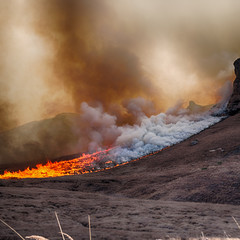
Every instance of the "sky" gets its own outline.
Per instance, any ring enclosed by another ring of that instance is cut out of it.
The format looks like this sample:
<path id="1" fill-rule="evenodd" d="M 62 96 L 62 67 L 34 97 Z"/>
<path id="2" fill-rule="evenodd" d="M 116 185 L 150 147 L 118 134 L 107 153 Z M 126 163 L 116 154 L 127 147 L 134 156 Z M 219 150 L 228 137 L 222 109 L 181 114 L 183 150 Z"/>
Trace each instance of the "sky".
<path id="1" fill-rule="evenodd" d="M 219 89 L 228 81 L 234 81 L 232 62 L 239 57 L 240 47 L 240 21 L 238 15 L 240 4 L 239 0 L 215 0 L 209 1 L 171 0 L 167 1 L 159 0 L 90 0 L 0 0 L 0 132 L 28 122 L 51 117 L 63 112 L 81 112 L 81 105 L 84 101 L 91 107 L 101 107 L 103 111 L 115 116 L 118 125 L 136 123 L 136 105 L 141 107 L 141 111 L 150 116 L 166 110 L 180 100 L 186 104 L 191 100 L 203 105 L 215 103 L 220 99 Z"/>

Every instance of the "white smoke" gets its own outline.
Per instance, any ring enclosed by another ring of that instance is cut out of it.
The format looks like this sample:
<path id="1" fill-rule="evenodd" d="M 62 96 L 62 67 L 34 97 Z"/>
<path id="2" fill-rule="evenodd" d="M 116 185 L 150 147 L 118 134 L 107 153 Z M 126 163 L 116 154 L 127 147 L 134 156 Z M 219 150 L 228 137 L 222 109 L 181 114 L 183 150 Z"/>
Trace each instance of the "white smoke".
<path id="1" fill-rule="evenodd" d="M 79 131 L 82 135 L 87 136 L 84 140 L 80 139 L 79 144 L 80 148 L 84 141 L 88 143 L 88 152 L 94 152 L 100 150 L 104 147 L 107 147 L 116 141 L 116 140 L 122 133 L 122 128 L 117 125 L 117 117 L 106 112 L 105 113 L 101 104 L 97 107 L 93 107 L 88 105 L 88 103 L 84 102 L 81 105 L 81 116 L 79 120 L 79 124 L 77 130 L 76 128 L 72 129 L 75 131 Z M 143 98 L 139 97 L 130 99 L 124 101 L 123 104 L 128 114 L 134 117 L 136 123 L 140 124 L 143 118 L 146 118 L 146 114 L 151 115 L 155 113 L 154 103 Z"/>
<path id="2" fill-rule="evenodd" d="M 212 115 L 219 115 L 224 114 L 225 111 L 230 98 L 233 90 L 232 82 L 230 81 L 226 81 L 222 87 L 218 90 L 218 94 L 221 100 L 213 107 L 210 111 Z"/>
<path id="3" fill-rule="evenodd" d="M 129 114 L 133 115 L 136 119 L 137 124 L 138 123 L 141 123 L 142 118 L 146 116 L 146 115 L 150 116 L 156 113 L 155 107 L 153 102 L 149 100 L 145 99 L 141 97 L 136 97 L 138 98 L 134 98 L 123 101 L 123 106 Z"/>
<path id="4" fill-rule="evenodd" d="M 120 163 L 129 161 L 148 154 L 162 149 L 180 142 L 199 132 L 220 121 L 222 119 L 219 117 L 214 117 L 207 113 L 199 115 L 181 115 L 177 116 L 164 113 L 160 113 L 159 115 L 153 116 L 149 118 L 144 118 L 140 125 L 121 127 L 121 135 L 117 138 L 116 143 L 120 147 L 113 150 L 113 153 L 117 162 Z"/>
<path id="5" fill-rule="evenodd" d="M 194 114 L 189 115 L 187 109 L 181 109 L 181 103 L 170 109 L 165 113 L 161 113 L 155 116 L 147 117 L 142 117 L 141 123 L 133 126 L 126 126 L 120 127 L 116 125 L 116 117 L 104 112 L 101 107 L 95 108 L 91 107 L 86 103 L 82 103 L 82 109 L 83 113 L 82 118 L 88 122 L 88 129 L 90 140 L 89 151 L 98 149 L 102 146 L 104 141 L 110 140 L 114 142 L 115 138 L 115 145 L 119 146 L 110 152 L 114 156 L 114 160 L 118 163 L 123 163 L 162 149 L 180 142 L 218 122 L 223 118 L 220 117 L 215 117 L 210 115 L 210 113 Z"/>
<path id="6" fill-rule="evenodd" d="M 143 114 L 142 113 L 139 102 L 142 103 L 141 99 L 135 99 L 129 102 L 129 110 L 131 107 L 138 117 L 138 123 L 132 126 L 128 125 L 122 126 L 117 126 L 116 121 L 116 117 L 104 112 L 102 106 L 95 108 L 90 106 L 86 103 L 82 103 L 81 107 L 82 111 L 81 120 L 86 123 L 86 129 L 90 140 L 89 147 L 90 152 L 104 147 L 106 142 L 112 142 L 117 147 L 110 151 L 113 158 L 117 163 L 129 162 L 129 161 L 178 143 L 220 121 L 222 117 L 212 115 L 212 113 L 217 113 L 220 109 L 222 110 L 225 105 L 229 95 L 229 83 L 226 83 L 221 91 L 222 100 L 215 108 L 210 110 L 210 111 L 197 114 L 192 114 L 190 110 L 182 107 L 182 102 L 180 101 L 173 107 L 166 111 L 166 113 L 162 113 L 148 117 Z"/>
<path id="7" fill-rule="evenodd" d="M 81 109 L 82 113 L 81 118 L 81 125 L 84 125 L 84 131 L 87 131 L 89 139 L 89 143 L 88 147 L 90 152 L 100 150 L 101 146 L 107 145 L 110 142 L 114 142 L 117 137 L 121 134 L 119 127 L 116 124 L 116 117 L 104 112 L 102 107 L 100 106 L 96 108 L 90 106 L 86 103 L 84 101 L 81 105 Z"/>

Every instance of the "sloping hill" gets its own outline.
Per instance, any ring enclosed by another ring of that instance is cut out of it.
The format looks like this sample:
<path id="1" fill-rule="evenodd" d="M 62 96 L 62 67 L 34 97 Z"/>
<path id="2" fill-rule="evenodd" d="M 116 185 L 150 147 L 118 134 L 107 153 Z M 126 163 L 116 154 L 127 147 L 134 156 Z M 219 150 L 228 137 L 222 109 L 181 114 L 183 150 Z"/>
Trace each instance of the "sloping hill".
<path id="1" fill-rule="evenodd" d="M 171 147 L 159 153 L 111 170 L 97 173 L 50 179 L 19 180 L 17 184 L 40 186 L 50 186 L 51 188 L 66 189 L 72 189 L 76 191 L 87 192 L 100 192 L 110 194 L 119 194 L 133 198 L 176 200 L 222 203 L 240 204 L 240 193 L 239 189 L 240 179 L 240 114 L 230 117 L 181 143 Z M 9 185 L 12 181 L 7 181 Z"/>

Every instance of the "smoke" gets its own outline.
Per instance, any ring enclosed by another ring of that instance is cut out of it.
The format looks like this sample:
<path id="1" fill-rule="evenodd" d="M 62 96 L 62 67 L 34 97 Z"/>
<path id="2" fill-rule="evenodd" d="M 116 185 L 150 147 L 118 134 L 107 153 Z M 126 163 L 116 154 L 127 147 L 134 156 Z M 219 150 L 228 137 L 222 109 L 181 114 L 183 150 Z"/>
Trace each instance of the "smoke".
<path id="1" fill-rule="evenodd" d="M 75 147 L 79 151 L 88 151 L 92 152 L 100 150 L 100 149 L 110 147 L 116 144 L 116 140 L 122 133 L 122 129 L 129 125 L 124 125 L 121 128 L 117 122 L 117 116 L 106 112 L 105 113 L 102 105 L 95 107 L 90 106 L 84 101 L 81 105 L 81 113 L 74 126 L 72 130 L 79 138 L 78 146 Z M 148 117 L 145 112 L 152 116 L 155 110 L 152 102 L 151 102 L 139 97 L 139 98 L 130 99 L 125 101 L 123 105 L 128 118 L 134 120 L 135 124 L 140 124 L 144 118 Z"/>
<path id="2" fill-rule="evenodd" d="M 95 151 L 99 150 L 99 148 L 104 147 L 110 146 L 114 143 L 116 138 L 120 135 L 120 133 L 119 129 L 116 124 L 116 117 L 103 112 L 103 108 L 101 106 L 96 108 L 90 107 L 87 103 L 83 102 L 81 106 L 82 112 L 82 113 L 78 129 L 82 129 L 81 132 L 83 134 L 89 138 L 88 141 L 89 142 L 88 146 L 88 150 L 92 152 Z M 81 147 L 81 143 L 79 147 Z M 86 141 L 86 139 L 83 140 Z"/>
<path id="3" fill-rule="evenodd" d="M 99 150 L 108 146 L 117 146 L 111 152 L 114 160 L 118 163 L 126 162 L 148 154 L 150 153 L 178 143 L 218 122 L 223 118 L 211 116 L 212 112 L 216 114 L 223 110 L 223 109 L 216 105 L 212 110 L 194 114 L 188 109 L 183 108 L 181 101 L 177 105 L 171 108 L 165 113 L 161 113 L 150 117 L 144 116 L 142 112 L 137 116 L 141 116 L 138 123 L 132 126 L 128 125 L 120 126 L 116 126 L 116 116 L 114 116 L 104 112 L 101 106 L 95 108 L 91 107 L 86 103 L 82 103 L 82 112 L 80 125 L 81 127 L 86 126 L 85 130 L 89 137 L 88 142 L 89 151 L 94 151 Z M 131 103 L 133 103 L 133 110 L 140 110 L 134 106 L 134 104 L 142 99 L 133 99 Z M 225 104 L 224 99 L 219 102 Z M 84 132 L 84 128 L 81 129 L 82 133 Z M 85 137 L 84 141 L 87 141 Z"/>
<path id="4" fill-rule="evenodd" d="M 220 121 L 223 117 L 212 116 L 213 111 L 215 115 L 219 114 L 224 110 L 226 103 L 226 98 L 229 84 L 226 85 L 220 92 L 223 97 L 217 106 L 214 106 L 211 111 L 207 111 L 193 114 L 191 110 L 183 108 L 183 104 L 181 101 L 173 107 L 169 109 L 166 113 L 162 113 L 148 117 L 143 115 L 139 108 L 135 106 L 135 103 L 142 103 L 142 99 L 133 99 L 129 104 L 132 108 L 133 112 L 140 111 L 138 124 L 137 123 L 132 126 L 128 125 L 120 126 L 116 125 L 116 116 L 114 116 L 104 112 L 101 106 L 95 108 L 91 107 L 86 103 L 82 103 L 82 113 L 80 127 L 85 126 L 89 137 L 89 151 L 94 151 L 99 150 L 108 146 L 117 146 L 111 152 L 114 160 L 118 163 L 126 162 L 148 154 L 153 152 L 178 143 L 199 132 Z"/>
<path id="5" fill-rule="evenodd" d="M 179 1 L 134 0 L 130 3 L 126 1 L 95 0 L 91 1 L 83 0 L 53 0 L 49 1 L 45 0 L 11 0 L 7 1 L 1 0 L 0 46 L 1 54 L 0 68 L 1 94 L 1 106 L 6 106 L 1 117 L 1 122 L 8 123 L 2 129 L 10 128 L 15 125 L 52 116 L 62 112 L 79 112 L 81 103 L 86 102 L 93 106 L 101 104 L 105 112 L 116 115 L 118 124 L 134 124 L 137 120 L 126 112 L 126 100 L 140 97 L 153 102 L 155 107 L 155 113 L 167 109 L 180 99 L 186 102 L 190 100 L 198 100 L 200 104 L 209 104 L 216 103 L 218 98 L 217 89 L 227 81 L 233 79 L 232 63 L 239 54 L 239 22 L 237 18 L 240 3 L 236 0 L 224 1 L 202 1 L 197 3 L 189 0 Z M 150 115 L 144 107 L 145 114 Z"/>
<path id="6" fill-rule="evenodd" d="M 213 115 L 221 115 L 225 113 L 226 113 L 226 109 L 230 98 L 232 94 L 233 88 L 232 82 L 228 81 L 222 86 L 222 87 L 218 89 L 217 95 L 219 100 L 218 101 L 216 105 L 210 110 L 210 113 Z"/>
<path id="7" fill-rule="evenodd" d="M 0 105 L 5 107 L 0 117 L 0 118 L 6 120 L 0 120 L 0 122 L 5 122 L 10 124 L 0 125 L 0 131 L 11 128 L 29 121 L 40 119 L 42 116 L 42 111 L 41 107 L 42 103 L 42 99 L 46 98 L 47 90 L 47 86 L 42 82 L 48 73 L 46 66 L 50 55 L 48 52 L 49 48 L 47 44 L 45 44 L 42 38 L 34 33 L 31 25 L 32 17 L 29 13 L 26 2 L 21 0 L 13 1 L 4 1 L 0 0 L 0 83 Z"/>
<path id="8" fill-rule="evenodd" d="M 13 110 L 14 112 L 14 108 L 12 104 L 8 102 L 7 103 L 5 99 L 0 99 L 0 131 L 3 131 L 15 126 L 16 126 L 16 121 L 17 121 L 14 117 Z"/>
<path id="9" fill-rule="evenodd" d="M 231 96 L 233 89 L 232 83 L 229 81 L 228 81 L 219 89 L 218 93 L 219 97 L 220 100 L 218 104 L 222 105 L 227 104 Z"/>
<path id="10" fill-rule="evenodd" d="M 121 135 L 117 138 L 116 142 L 119 148 L 113 150 L 113 153 L 117 162 L 120 163 L 124 162 L 129 161 L 137 158 L 173 145 L 180 142 L 193 135 L 218 122 L 222 119 L 221 118 L 212 116 L 208 114 L 200 115 L 178 115 L 180 116 L 169 115 L 165 113 L 161 113 L 161 114 L 147 118 L 142 121 L 140 125 L 130 126 L 121 128 Z"/>
<path id="11" fill-rule="evenodd" d="M 132 115 L 133 121 L 131 122 L 135 123 L 139 123 L 142 119 L 142 118 L 146 116 L 150 116 L 154 114 L 156 114 L 156 109 L 154 104 L 152 101 L 144 99 L 145 98 L 137 97 L 139 98 L 135 98 L 128 100 L 126 100 L 122 103 L 129 115 Z"/>
<path id="12" fill-rule="evenodd" d="M 63 86 L 67 93 L 72 99 L 75 111 L 79 111 L 79 107 L 83 101 L 95 106 L 101 104 L 105 111 L 114 112 L 120 111 L 118 114 L 122 116 L 122 122 L 131 122 L 132 119 L 124 119 L 129 116 L 124 114 L 120 108 L 115 108 L 116 105 L 121 105 L 128 99 L 140 96 L 144 97 L 150 100 L 154 98 L 155 91 L 154 86 L 143 69 L 142 64 L 138 56 L 132 52 L 125 42 L 116 39 L 114 33 L 118 23 L 107 23 L 113 16 L 110 10 L 102 0 L 102 2 L 95 0 L 90 2 L 86 0 L 77 1 L 75 0 L 66 1 L 62 0 L 57 0 L 49 1 L 41 0 L 33 4 L 39 13 L 38 20 L 33 24 L 36 33 L 46 40 L 46 42 L 52 46 L 53 56 L 50 68 L 54 77 L 51 81 L 48 79 L 47 83 L 50 89 L 58 90 L 58 85 Z M 110 39 L 102 34 L 104 30 L 106 35 L 111 35 Z"/>

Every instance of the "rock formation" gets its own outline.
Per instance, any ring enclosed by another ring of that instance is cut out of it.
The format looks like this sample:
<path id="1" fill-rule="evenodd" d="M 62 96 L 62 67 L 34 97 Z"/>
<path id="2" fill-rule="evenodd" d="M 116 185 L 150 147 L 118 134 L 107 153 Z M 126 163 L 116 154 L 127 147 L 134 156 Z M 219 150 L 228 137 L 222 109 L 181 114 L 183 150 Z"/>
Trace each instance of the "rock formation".
<path id="1" fill-rule="evenodd" d="M 202 113 L 210 110 L 213 106 L 213 104 L 209 105 L 201 105 L 197 104 L 193 101 L 189 101 L 189 104 L 187 108 L 191 114 Z"/>
<path id="2" fill-rule="evenodd" d="M 233 92 L 230 99 L 228 104 L 227 107 L 227 111 L 229 115 L 233 115 L 240 111 L 240 58 L 238 58 L 234 63 L 236 78 L 233 84 Z"/>

